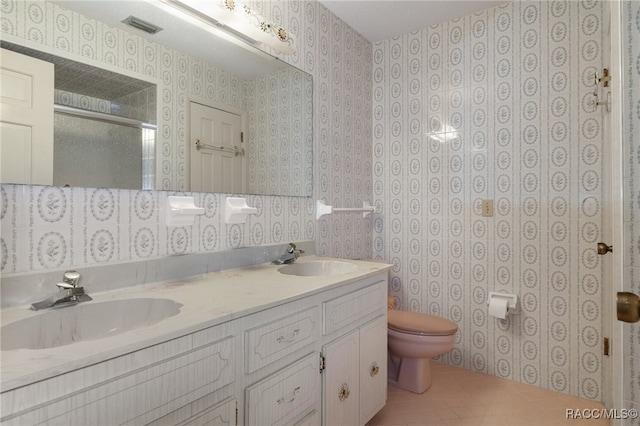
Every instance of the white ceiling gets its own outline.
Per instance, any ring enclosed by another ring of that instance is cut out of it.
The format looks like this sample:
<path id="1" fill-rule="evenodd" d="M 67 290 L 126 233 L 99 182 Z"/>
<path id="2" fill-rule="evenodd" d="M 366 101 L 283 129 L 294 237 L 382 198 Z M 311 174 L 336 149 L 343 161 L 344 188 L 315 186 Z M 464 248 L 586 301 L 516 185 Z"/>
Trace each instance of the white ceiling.
<path id="1" fill-rule="evenodd" d="M 509 0 L 496 1 L 478 0 L 325 0 L 318 0 L 328 9 L 370 41 L 374 42 L 384 40 L 430 26 L 441 23 L 479 11 L 497 6 Z"/>
<path id="2" fill-rule="evenodd" d="M 212 37 L 205 25 L 188 24 L 168 13 L 163 3 L 156 0 L 138 1 L 122 0 L 53 0 L 61 6 L 98 19 L 112 26 L 124 29 L 161 44 L 207 60 L 212 63 L 226 63 L 228 68 L 241 75 L 248 77 L 253 75 L 256 70 L 278 70 L 285 64 L 280 61 L 263 59 L 264 63 L 257 64 L 255 61 L 258 56 L 248 50 L 238 49 L 236 45 L 223 40 L 215 41 L 215 48 L 212 48 Z M 328 9 L 370 41 L 374 42 L 387 39 L 436 24 L 441 23 L 502 4 L 507 0 L 494 1 L 484 0 L 318 0 Z M 160 26 L 163 30 L 151 36 L 127 26 L 120 21 L 132 15 Z M 247 43 L 239 43 L 245 47 Z"/>

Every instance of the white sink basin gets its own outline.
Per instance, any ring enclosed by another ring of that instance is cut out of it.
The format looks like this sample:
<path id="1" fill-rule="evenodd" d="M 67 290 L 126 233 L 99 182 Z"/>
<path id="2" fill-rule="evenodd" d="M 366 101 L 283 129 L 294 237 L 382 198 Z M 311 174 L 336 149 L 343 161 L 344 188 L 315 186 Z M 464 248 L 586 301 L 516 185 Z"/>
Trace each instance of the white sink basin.
<path id="1" fill-rule="evenodd" d="M 22 319 L 5 325 L 0 328 L 0 350 L 4 351 L 19 349 L 42 349 L 68 345 L 75 342 L 105 338 L 135 329 L 155 324 L 166 318 L 173 316 L 179 313 L 182 304 L 168 299 L 139 298 L 97 302 L 83 302 L 73 306 L 46 310 L 31 317 Z"/>
<path id="2" fill-rule="evenodd" d="M 336 261 L 330 260 L 332 261 L 310 261 L 290 264 L 278 268 L 278 271 L 283 274 L 301 276 L 317 276 L 338 275 L 353 272 L 358 269 L 356 265 L 348 262 Z"/>

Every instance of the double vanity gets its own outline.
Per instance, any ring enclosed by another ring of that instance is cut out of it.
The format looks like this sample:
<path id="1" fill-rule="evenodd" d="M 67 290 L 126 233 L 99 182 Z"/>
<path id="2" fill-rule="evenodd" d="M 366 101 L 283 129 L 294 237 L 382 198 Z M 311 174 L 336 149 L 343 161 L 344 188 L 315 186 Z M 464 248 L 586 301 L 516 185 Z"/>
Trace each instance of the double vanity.
<path id="1" fill-rule="evenodd" d="M 268 263 L 91 294 L 93 300 L 68 307 L 35 311 L 23 307 L 2 310 L 1 349 L 2 362 L 0 423 L 8 425 L 40 424 L 81 425 L 147 424 L 160 425 L 276 425 L 365 424 L 385 405 L 387 380 L 387 306 L 388 264 L 307 256 L 292 264 L 279 266 Z"/>

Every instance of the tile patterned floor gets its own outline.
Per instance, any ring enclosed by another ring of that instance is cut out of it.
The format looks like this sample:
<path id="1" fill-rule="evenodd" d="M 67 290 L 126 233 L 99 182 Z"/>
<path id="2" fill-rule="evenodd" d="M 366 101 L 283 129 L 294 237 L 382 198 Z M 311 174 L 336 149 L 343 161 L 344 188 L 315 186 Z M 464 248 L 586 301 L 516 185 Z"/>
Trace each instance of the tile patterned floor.
<path id="1" fill-rule="evenodd" d="M 567 419 L 567 409 L 580 410 L 602 409 L 604 405 L 600 403 L 524 384 L 431 361 L 433 382 L 431 388 L 420 396 L 389 385 L 387 405 L 369 422 L 368 426 L 425 425 L 460 426 L 552 426 L 561 425 L 578 426 L 582 425 L 601 426 L 613 424 L 608 420 L 598 419 Z"/>

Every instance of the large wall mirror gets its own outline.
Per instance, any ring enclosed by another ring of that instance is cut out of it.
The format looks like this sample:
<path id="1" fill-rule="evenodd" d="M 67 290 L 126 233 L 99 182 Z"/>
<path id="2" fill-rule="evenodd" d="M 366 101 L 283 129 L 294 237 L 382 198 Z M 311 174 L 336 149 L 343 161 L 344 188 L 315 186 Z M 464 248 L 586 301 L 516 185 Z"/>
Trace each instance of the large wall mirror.
<path id="1" fill-rule="evenodd" d="M 312 196 L 312 79 L 310 75 L 266 53 L 240 34 L 223 33 L 212 23 L 173 13 L 172 2 L 156 0 L 66 0 L 32 3 L 56 9 L 55 22 L 46 24 L 59 29 L 68 23 L 71 43 L 87 43 L 74 51 L 65 42 L 65 31 L 52 43 L 42 44 L 31 40 L 30 35 L 3 29 L 2 49 L 54 64 L 53 153 L 48 152 L 53 165 L 45 180 L 31 182 L 2 175 L 2 183 L 23 183 L 115 188 L 301 196 Z M 7 124 L 8 111 L 3 104 L 1 157 L 4 164 L 12 148 L 24 143 L 24 136 Z M 18 176 L 27 175 L 16 160 L 11 162 Z M 161 29 L 155 35 L 142 31 L 148 25 Z M 34 168 L 47 171 L 40 158 Z M 50 149 L 38 148 L 31 151 L 45 155 Z M 3 70 L 3 84 L 10 71 Z M 46 138 L 35 137 L 41 145 Z M 17 157 L 24 159 L 22 149 Z"/>

